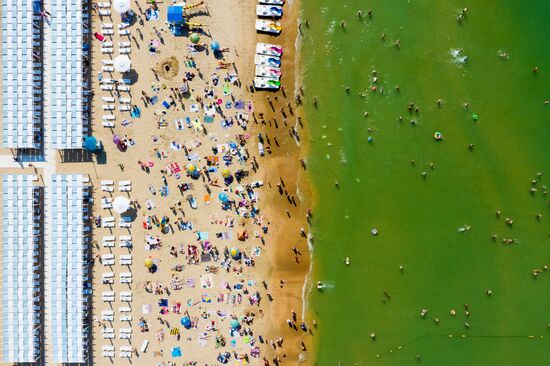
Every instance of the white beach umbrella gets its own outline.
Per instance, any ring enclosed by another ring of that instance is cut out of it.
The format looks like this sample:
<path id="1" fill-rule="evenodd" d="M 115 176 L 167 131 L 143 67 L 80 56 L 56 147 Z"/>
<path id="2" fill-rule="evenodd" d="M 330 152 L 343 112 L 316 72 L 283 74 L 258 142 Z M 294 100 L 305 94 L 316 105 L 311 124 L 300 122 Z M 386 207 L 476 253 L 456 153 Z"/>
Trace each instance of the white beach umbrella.
<path id="1" fill-rule="evenodd" d="M 130 10 L 130 0 L 114 0 L 113 5 L 114 9 L 118 12 L 121 13 L 128 12 L 126 11 Z"/>
<path id="2" fill-rule="evenodd" d="M 123 73 L 129 71 L 131 67 L 131 62 L 130 58 L 126 55 L 118 55 L 114 60 L 114 66 L 117 71 Z"/>
<path id="3" fill-rule="evenodd" d="M 119 214 L 121 214 L 127 211 L 130 207 L 130 200 L 125 197 L 121 196 L 119 196 L 114 199 L 113 204 L 113 210 Z"/>

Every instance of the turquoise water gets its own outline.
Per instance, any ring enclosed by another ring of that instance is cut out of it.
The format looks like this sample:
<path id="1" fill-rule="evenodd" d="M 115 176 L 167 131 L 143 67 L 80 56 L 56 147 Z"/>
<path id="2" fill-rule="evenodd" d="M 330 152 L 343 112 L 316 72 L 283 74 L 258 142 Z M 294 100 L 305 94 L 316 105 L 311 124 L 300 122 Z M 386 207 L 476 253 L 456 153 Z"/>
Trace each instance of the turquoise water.
<path id="1" fill-rule="evenodd" d="M 313 289 L 309 299 L 311 314 L 319 323 L 317 365 L 354 364 L 402 365 L 419 362 L 429 365 L 507 365 L 550 364 L 550 271 L 544 271 L 544 265 L 550 265 L 550 211 L 544 185 L 550 185 L 550 107 L 543 102 L 550 97 L 550 1 L 520 0 L 407 1 L 399 0 L 348 1 L 320 0 L 303 2 L 301 51 L 305 107 L 312 142 L 308 165 L 317 199 L 312 230 L 315 238 L 313 282 L 320 280 L 330 285 L 323 293 Z M 468 7 L 465 19 L 457 21 L 461 8 Z M 436 131 L 443 133 L 443 140 L 436 142 L 433 136 Z M 503 244 L 505 238 L 518 240 L 517 244 Z M 537 278 L 532 275 L 533 268 L 543 270 Z M 361 8 L 365 16 L 359 20 L 356 14 Z M 345 266 L 344 257 L 349 256 L 352 264 Z M 429 310 L 425 318 L 419 316 L 422 309 Z M 464 304 L 468 304 L 470 315 L 466 317 Z M 374 227 L 380 233 L 375 237 L 370 232 Z M 513 219 L 513 225 L 506 225 L 505 218 Z M 470 226 L 469 230 L 460 233 L 458 228 Z M 408 110 L 409 102 L 414 104 L 412 114 Z M 342 19 L 347 23 L 345 31 L 340 24 Z M 372 8 L 372 20 L 365 14 Z M 374 84 L 373 69 L 379 80 Z"/>

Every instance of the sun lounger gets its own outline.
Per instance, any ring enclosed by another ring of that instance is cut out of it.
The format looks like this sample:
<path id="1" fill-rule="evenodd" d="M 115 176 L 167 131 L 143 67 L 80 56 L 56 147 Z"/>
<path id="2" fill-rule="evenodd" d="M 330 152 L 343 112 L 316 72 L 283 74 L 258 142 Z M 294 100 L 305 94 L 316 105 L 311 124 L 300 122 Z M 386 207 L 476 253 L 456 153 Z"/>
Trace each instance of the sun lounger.
<path id="1" fill-rule="evenodd" d="M 119 105 L 118 110 L 121 111 L 129 111 L 131 110 L 131 106 L 129 105 Z"/>
<path id="2" fill-rule="evenodd" d="M 109 8 L 111 7 L 111 3 L 109 2 L 98 2 L 97 4 L 99 8 Z"/>
<path id="3" fill-rule="evenodd" d="M 114 235 L 113 237 L 112 235 L 110 236 L 103 236 L 103 239 L 101 240 L 106 241 L 112 241 L 114 242 L 116 240 Z"/>
<path id="4" fill-rule="evenodd" d="M 120 103 L 129 104 L 131 103 L 131 98 L 119 98 L 119 101 Z"/>
<path id="5" fill-rule="evenodd" d="M 119 227 L 122 228 L 130 228 L 132 227 L 132 223 L 130 222 L 120 221 L 119 223 Z"/>
<path id="6" fill-rule="evenodd" d="M 115 101 L 114 97 L 107 96 L 103 96 L 102 99 L 103 102 L 114 103 Z"/>
<path id="7" fill-rule="evenodd" d="M 131 265 L 132 263 L 132 255 L 120 255 L 119 262 L 120 260 L 120 265 Z"/>
<path id="8" fill-rule="evenodd" d="M 149 341 L 145 339 L 143 342 L 141 347 L 140 350 L 141 353 L 146 353 L 146 351 L 148 347 Z"/>
<path id="9" fill-rule="evenodd" d="M 128 92 L 130 91 L 130 87 L 126 85 L 118 85 L 117 88 L 118 91 L 124 91 Z"/>
<path id="10" fill-rule="evenodd" d="M 120 322 L 131 322 L 132 320 L 132 316 L 130 315 L 126 315 L 128 316 L 122 316 L 119 318 Z"/>
<path id="11" fill-rule="evenodd" d="M 119 307 L 119 312 L 123 313 L 127 313 L 132 311 L 130 307 Z"/>
<path id="12" fill-rule="evenodd" d="M 102 54 L 112 54 L 113 52 L 113 48 L 102 48 L 101 50 Z"/>
<path id="13" fill-rule="evenodd" d="M 112 345 L 104 345 L 102 348 L 103 351 L 114 351 L 115 349 L 116 348 Z"/>
<path id="14" fill-rule="evenodd" d="M 112 180 L 101 180 L 101 185 L 114 185 L 114 181 Z"/>
<path id="15" fill-rule="evenodd" d="M 108 253 L 101 255 L 101 257 L 102 261 L 114 259 L 115 258 L 114 254 Z"/>
<path id="16" fill-rule="evenodd" d="M 119 49 L 120 48 L 131 47 L 131 42 L 127 41 L 121 41 L 123 42 L 118 42 Z"/>
<path id="17" fill-rule="evenodd" d="M 111 333 L 103 333 L 103 339 L 114 339 L 115 337 L 115 335 Z"/>
<path id="18" fill-rule="evenodd" d="M 113 29 L 113 24 L 111 23 L 102 23 L 101 26 L 102 29 Z"/>
<path id="19" fill-rule="evenodd" d="M 110 48 L 113 47 L 113 42 L 103 42 L 102 45 L 102 47 L 106 48 Z"/>
<path id="20" fill-rule="evenodd" d="M 113 86 L 111 85 L 101 85 L 101 90 L 107 91 L 111 91 L 113 90 Z"/>
<path id="21" fill-rule="evenodd" d="M 115 227 L 115 223 L 113 222 L 106 222 L 108 223 L 103 223 L 102 227 L 105 228 L 113 228 Z M 108 264 L 110 265 L 114 265 L 114 260 L 113 263 Z"/>
<path id="22" fill-rule="evenodd" d="M 131 52 L 131 48 L 121 48 L 120 50 L 119 48 L 119 53 L 122 54 L 130 54 Z"/>
<path id="23" fill-rule="evenodd" d="M 115 189 L 111 186 L 102 186 L 101 189 L 102 191 L 109 192 L 113 192 L 114 190 Z"/>
<path id="24" fill-rule="evenodd" d="M 110 36 L 114 35 L 114 31 L 111 29 L 106 29 L 102 31 L 104 36 Z"/>
<path id="25" fill-rule="evenodd" d="M 125 29 L 129 27 L 130 25 L 130 23 L 123 22 L 119 24 L 118 27 L 120 29 Z"/>
<path id="26" fill-rule="evenodd" d="M 108 128 L 114 128 L 115 126 L 116 125 L 112 122 L 108 121 L 102 121 L 102 126 Z"/>
<path id="27" fill-rule="evenodd" d="M 106 60 L 102 60 L 102 64 L 106 66 L 112 66 L 114 65 L 114 61 L 109 59 L 104 59 Z"/>
<path id="28" fill-rule="evenodd" d="M 132 292 L 121 292 L 119 296 L 121 302 L 132 302 Z"/>
<path id="29" fill-rule="evenodd" d="M 99 15 L 102 16 L 111 16 L 111 12 L 110 10 L 100 9 L 99 10 Z"/>
<path id="30" fill-rule="evenodd" d="M 109 248 L 115 247 L 115 243 L 113 242 L 102 242 L 102 247 Z"/>
<path id="31" fill-rule="evenodd" d="M 119 239 L 121 242 L 124 241 L 130 241 L 132 240 L 132 236 L 130 235 L 121 235 L 120 234 Z"/>
<path id="32" fill-rule="evenodd" d="M 128 36 L 130 35 L 130 31 L 127 29 L 123 29 L 125 30 L 119 30 L 118 34 L 120 35 L 118 36 Z"/>
<path id="33" fill-rule="evenodd" d="M 111 217 L 113 216 L 109 217 L 105 217 L 101 220 L 104 222 L 115 222 L 116 218 L 115 220 L 115 217 Z"/>
<path id="34" fill-rule="evenodd" d="M 114 115 L 103 115 L 102 118 L 104 120 L 115 120 L 116 118 L 116 116 Z"/>
<path id="35" fill-rule="evenodd" d="M 106 310 L 102 311 L 102 321 L 114 321 L 114 311 L 110 310 Z"/>
<path id="36" fill-rule="evenodd" d="M 114 72 L 114 67 L 112 66 L 103 66 L 102 69 L 103 72 Z"/>
<path id="37" fill-rule="evenodd" d="M 102 105 L 102 109 L 104 110 L 111 111 L 109 110 L 114 110 L 114 105 L 112 104 L 108 104 L 106 105 Z"/>
<path id="38" fill-rule="evenodd" d="M 111 198 L 105 197 L 107 198 L 102 198 L 101 204 L 102 202 L 102 208 L 105 209 L 109 209 L 113 207 L 112 201 L 114 200 Z"/>

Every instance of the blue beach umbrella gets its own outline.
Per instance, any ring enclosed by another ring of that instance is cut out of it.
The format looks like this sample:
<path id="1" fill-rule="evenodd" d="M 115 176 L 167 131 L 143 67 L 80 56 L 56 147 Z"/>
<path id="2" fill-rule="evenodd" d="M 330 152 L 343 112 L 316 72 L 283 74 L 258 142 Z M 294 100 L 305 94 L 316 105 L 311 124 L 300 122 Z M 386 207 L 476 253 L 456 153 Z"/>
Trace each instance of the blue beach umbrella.
<path id="1" fill-rule="evenodd" d="M 183 326 L 187 329 L 189 329 L 191 326 L 191 321 L 189 317 L 183 317 L 180 322 L 182 326 Z"/>
<path id="2" fill-rule="evenodd" d="M 89 136 L 85 138 L 84 144 L 84 148 L 89 151 L 96 151 L 97 149 L 97 140 L 95 137 Z"/>
<path id="3" fill-rule="evenodd" d="M 211 50 L 215 52 L 220 50 L 220 45 L 217 41 L 213 41 L 210 46 Z"/>
<path id="4" fill-rule="evenodd" d="M 226 193 L 225 192 L 221 192 L 218 194 L 218 198 L 220 201 L 225 203 L 229 201 L 229 199 Z"/>
<path id="5" fill-rule="evenodd" d="M 230 323 L 230 325 L 232 329 L 236 329 L 239 328 L 240 324 L 236 319 L 232 319 Z"/>

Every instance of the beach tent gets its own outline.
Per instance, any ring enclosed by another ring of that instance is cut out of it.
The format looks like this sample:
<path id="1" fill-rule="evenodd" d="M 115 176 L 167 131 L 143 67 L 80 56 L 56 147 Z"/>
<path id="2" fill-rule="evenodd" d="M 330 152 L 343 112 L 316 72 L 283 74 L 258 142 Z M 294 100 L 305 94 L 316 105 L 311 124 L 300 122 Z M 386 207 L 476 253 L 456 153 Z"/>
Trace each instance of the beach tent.
<path id="1" fill-rule="evenodd" d="M 131 67 L 131 62 L 130 58 L 126 55 L 123 54 L 118 56 L 114 59 L 114 68 L 119 72 L 123 73 L 129 71 Z"/>
<path id="2" fill-rule="evenodd" d="M 177 25 L 185 23 L 184 22 L 183 16 L 184 12 L 184 7 L 182 6 L 168 6 L 167 11 L 167 23 Z"/>
<path id="3" fill-rule="evenodd" d="M 117 196 L 113 201 L 113 208 L 116 213 L 121 214 L 127 211 L 130 207 L 130 200 L 125 197 L 121 196 Z"/>
<path id="4" fill-rule="evenodd" d="M 120 13 L 124 13 L 130 10 L 130 0 L 114 0 L 113 4 L 113 8 L 118 12 Z"/>

